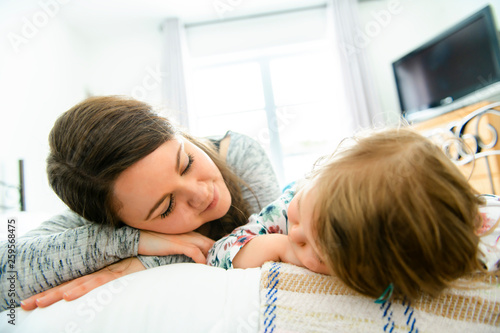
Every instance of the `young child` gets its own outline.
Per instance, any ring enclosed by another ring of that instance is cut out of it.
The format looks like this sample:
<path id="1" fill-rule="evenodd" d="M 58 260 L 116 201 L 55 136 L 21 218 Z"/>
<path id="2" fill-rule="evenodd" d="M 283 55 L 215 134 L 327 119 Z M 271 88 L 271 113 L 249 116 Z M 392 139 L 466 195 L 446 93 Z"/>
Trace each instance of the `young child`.
<path id="1" fill-rule="evenodd" d="M 358 137 L 351 145 L 342 147 L 332 156 L 323 160 L 302 183 L 286 190 L 280 198 L 257 214 L 252 215 L 247 224 L 236 229 L 229 235 L 215 243 L 208 256 L 208 264 L 225 268 L 241 268 L 258 267 L 267 261 L 281 261 L 305 267 L 315 272 L 337 276 L 356 291 L 371 297 L 398 295 L 414 298 L 421 292 L 436 295 L 458 278 L 481 269 L 495 269 L 498 261 L 498 244 L 490 244 L 492 248 L 497 248 L 496 254 L 487 254 L 478 251 L 480 229 L 484 221 L 498 221 L 500 211 L 496 197 L 485 198 L 477 195 L 457 168 L 442 151 L 429 140 L 409 129 L 390 129 L 376 132 L 364 137 Z M 481 215 L 478 207 L 487 203 Z"/>

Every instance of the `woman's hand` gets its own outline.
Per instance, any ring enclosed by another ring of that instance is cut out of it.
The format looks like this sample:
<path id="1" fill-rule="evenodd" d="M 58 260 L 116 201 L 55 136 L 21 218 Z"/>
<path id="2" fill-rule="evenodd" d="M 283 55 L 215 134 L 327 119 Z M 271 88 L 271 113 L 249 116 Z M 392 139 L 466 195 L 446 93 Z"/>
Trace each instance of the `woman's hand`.
<path id="1" fill-rule="evenodd" d="M 21 307 L 25 310 L 32 310 L 38 307 L 46 307 L 60 300 L 72 301 L 82 296 L 96 288 L 120 277 L 139 271 L 146 269 L 137 257 L 122 260 L 93 273 L 81 277 L 71 281 L 66 282 L 58 286 L 33 296 L 21 302 Z M 205 264 L 208 251 L 212 246 L 214 241 L 198 233 L 193 232 L 177 235 L 169 235 L 148 231 L 141 230 L 140 235 L 138 253 L 144 255 L 164 255 L 183 254 L 191 258 L 196 262 Z"/>
<path id="2" fill-rule="evenodd" d="M 214 242 L 213 240 L 196 232 L 191 232 L 183 234 L 174 235 L 170 235 L 149 231 L 140 230 L 138 254 L 145 255 L 156 255 L 161 256 L 179 254 L 183 254 L 193 259 L 197 263 L 201 263 L 206 264 L 206 259 L 209 249 L 213 246 Z"/>
<path id="3" fill-rule="evenodd" d="M 138 258 L 134 257 L 122 260 L 93 273 L 81 277 L 71 281 L 66 282 L 60 285 L 33 296 L 21 302 L 21 307 L 25 310 L 32 310 L 38 307 L 43 308 L 63 299 L 67 301 L 72 301 L 86 294 L 94 289 L 120 277 L 145 269 L 144 265 L 140 262 Z"/>

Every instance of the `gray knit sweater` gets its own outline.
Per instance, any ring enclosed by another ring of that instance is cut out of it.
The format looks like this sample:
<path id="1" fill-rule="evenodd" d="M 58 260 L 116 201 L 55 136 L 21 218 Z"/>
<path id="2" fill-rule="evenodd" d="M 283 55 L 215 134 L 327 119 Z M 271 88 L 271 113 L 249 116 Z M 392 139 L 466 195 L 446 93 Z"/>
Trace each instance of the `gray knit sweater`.
<path id="1" fill-rule="evenodd" d="M 159 256 L 144 256 L 138 255 L 139 230 L 129 227 L 113 228 L 89 222 L 70 210 L 69 210 L 44 222 L 37 228 L 17 239 L 16 250 L 16 258 L 17 284 L 14 297 L 17 305 L 24 299 L 65 282 L 96 271 L 122 259 L 137 255 L 146 268 L 180 262 L 193 261 L 184 255 Z M 255 213 L 279 196 L 280 192 L 276 176 L 269 160 L 261 146 L 251 138 L 234 132 L 227 132 L 231 138 L 226 160 L 229 167 L 252 188 L 259 202 L 247 188 L 242 188 L 244 197 L 250 205 L 250 213 Z M 4 311 L 13 297 L 9 293 L 10 282 L 7 278 L 8 265 L 7 242 L 0 242 L 0 282 L 2 297 L 0 311 Z"/>

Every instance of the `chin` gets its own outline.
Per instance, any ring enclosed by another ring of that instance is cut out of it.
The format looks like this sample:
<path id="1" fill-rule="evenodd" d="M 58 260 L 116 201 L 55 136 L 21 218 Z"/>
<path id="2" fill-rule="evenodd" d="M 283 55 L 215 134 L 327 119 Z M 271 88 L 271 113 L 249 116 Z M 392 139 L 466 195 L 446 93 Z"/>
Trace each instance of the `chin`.
<path id="1" fill-rule="evenodd" d="M 217 217 L 213 220 L 221 218 L 227 214 L 231 206 L 231 200 L 227 201 L 221 202 L 219 207 L 218 208 Z"/>
<path id="2" fill-rule="evenodd" d="M 220 193 L 219 203 L 219 207 L 217 207 L 217 210 L 220 215 L 218 218 L 220 218 L 227 214 L 231 206 L 232 200 L 231 196 L 226 186 L 224 193 Z"/>

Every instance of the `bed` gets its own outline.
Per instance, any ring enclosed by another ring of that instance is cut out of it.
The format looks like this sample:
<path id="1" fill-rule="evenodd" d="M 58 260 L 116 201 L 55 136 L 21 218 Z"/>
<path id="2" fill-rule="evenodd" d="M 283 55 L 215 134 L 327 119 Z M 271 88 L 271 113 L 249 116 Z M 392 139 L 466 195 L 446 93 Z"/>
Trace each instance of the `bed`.
<path id="1" fill-rule="evenodd" d="M 357 294 L 337 279 L 311 272 L 303 268 L 283 263 L 268 262 L 261 268 L 225 270 L 198 264 L 183 263 L 164 266 L 132 274 L 109 283 L 72 302 L 61 301 L 49 307 L 28 312 L 18 309 L 14 311 L 15 326 L 7 322 L 9 311 L 4 312 L 0 324 L 0 332 L 364 332 L 500 332 L 500 285 L 498 279 L 487 275 L 466 279 L 470 288 L 449 289 L 438 298 L 432 299 L 424 295 L 413 303 L 403 300 L 375 303 L 373 299 Z"/>

